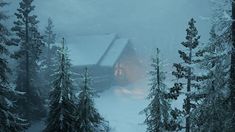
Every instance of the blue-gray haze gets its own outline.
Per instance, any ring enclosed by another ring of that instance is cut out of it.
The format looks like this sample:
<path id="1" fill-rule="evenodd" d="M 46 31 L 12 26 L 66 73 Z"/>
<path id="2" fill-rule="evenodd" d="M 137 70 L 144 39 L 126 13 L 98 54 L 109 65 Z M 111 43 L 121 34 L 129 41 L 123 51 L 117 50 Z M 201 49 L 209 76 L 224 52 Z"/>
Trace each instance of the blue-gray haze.
<path id="1" fill-rule="evenodd" d="M 197 20 L 197 25 L 202 38 L 201 41 L 206 42 L 208 38 L 208 34 L 210 27 L 210 18 L 213 6 L 210 0 L 35 0 L 34 3 L 36 6 L 35 14 L 37 14 L 40 20 L 40 29 L 42 32 L 47 22 L 47 18 L 50 17 L 52 18 L 56 27 L 57 35 L 58 38 L 65 37 L 68 44 L 72 44 L 76 43 L 75 38 L 80 35 L 115 33 L 122 37 L 130 39 L 135 46 L 139 54 L 148 57 L 152 51 L 152 48 L 157 47 L 161 48 L 164 59 L 170 62 L 175 62 L 178 57 L 177 53 L 177 49 L 182 41 L 184 40 L 185 34 L 185 30 L 188 20 L 193 17 Z M 13 14 L 18 6 L 19 0 L 8 0 L 11 1 L 9 14 L 13 20 L 14 16 Z"/>

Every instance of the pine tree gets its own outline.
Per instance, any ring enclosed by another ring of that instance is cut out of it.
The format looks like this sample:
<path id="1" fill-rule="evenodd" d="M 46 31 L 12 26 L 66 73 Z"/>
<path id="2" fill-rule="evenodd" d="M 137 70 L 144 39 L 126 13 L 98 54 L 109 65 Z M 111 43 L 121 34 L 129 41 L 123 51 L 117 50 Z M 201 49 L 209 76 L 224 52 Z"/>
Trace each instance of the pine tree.
<path id="1" fill-rule="evenodd" d="M 212 1 L 213 5 L 214 5 L 213 10 L 213 12 L 211 20 L 213 27 L 214 25 L 215 30 L 218 34 L 221 40 L 226 43 L 230 45 L 232 41 L 231 29 L 232 23 L 232 18 L 231 20 L 232 12 L 232 0 L 215 0 L 217 1 Z"/>
<path id="2" fill-rule="evenodd" d="M 19 50 L 13 55 L 17 59 L 18 63 L 17 69 L 16 90 L 23 92 L 25 92 L 24 98 L 18 100 L 17 103 L 19 109 L 20 114 L 28 119 L 37 119 L 45 115 L 45 110 L 43 106 L 43 101 L 40 96 L 40 83 L 38 83 L 38 60 L 41 53 L 41 49 L 43 46 L 42 37 L 37 29 L 38 20 L 36 15 L 30 15 L 34 9 L 36 7 L 32 5 L 33 0 L 22 0 L 20 3 L 20 7 L 17 9 L 18 13 L 15 13 L 17 19 L 14 23 L 14 27 L 12 29 L 13 32 L 15 32 L 16 36 L 12 41 L 19 46 Z"/>
<path id="3" fill-rule="evenodd" d="M 13 113 L 13 109 L 14 109 L 12 98 L 14 97 L 18 97 L 18 95 L 17 91 L 15 91 L 10 87 L 10 83 L 8 77 L 9 72 L 10 74 L 10 68 L 8 67 L 8 63 L 6 57 L 10 54 L 7 48 L 10 44 L 9 36 L 10 34 L 7 28 L 3 25 L 3 20 L 4 22 L 7 18 L 7 17 L 1 9 L 0 12 L 0 72 L 0 121 L 0 131 L 3 132 L 17 132 L 25 130 L 28 126 L 28 125 L 27 121 L 20 118 L 19 118 L 17 114 Z M 0 9 L 8 4 L 2 0 L 0 0 Z"/>
<path id="4" fill-rule="evenodd" d="M 76 128 L 77 132 L 95 132 L 108 131 L 108 126 L 107 124 L 97 111 L 97 110 L 94 105 L 94 100 L 92 99 L 96 96 L 97 96 L 95 91 L 90 87 L 91 79 L 88 73 L 88 69 L 86 68 L 85 67 L 85 72 L 83 76 L 82 77 L 83 81 L 82 85 L 80 89 L 80 92 L 78 96 L 78 102 L 79 100 L 77 111 L 76 118 L 77 116 L 75 127 L 76 125 Z"/>
<path id="5" fill-rule="evenodd" d="M 49 90 L 48 87 L 50 87 L 51 82 L 53 78 L 52 77 L 53 72 L 56 67 L 55 66 L 56 62 L 56 58 L 57 50 L 59 50 L 59 47 L 57 46 L 55 46 L 55 39 L 56 35 L 54 32 L 54 26 L 52 21 L 50 17 L 48 20 L 48 24 L 45 29 L 44 36 L 43 34 L 43 39 L 46 45 L 43 48 L 42 53 L 40 57 L 40 68 L 41 72 L 40 76 L 42 79 L 40 80 L 44 80 L 42 82 L 44 85 L 44 89 L 42 89 L 43 93 L 43 96 L 48 97 Z"/>
<path id="6" fill-rule="evenodd" d="M 215 8 L 212 21 L 215 26 L 215 29 L 217 33 L 219 36 L 220 41 L 221 41 L 225 44 L 231 48 L 228 51 L 227 49 L 227 54 L 230 54 L 230 82 L 229 80 L 230 88 L 230 99 L 231 103 L 226 103 L 231 106 L 231 108 L 227 110 L 230 111 L 232 108 L 232 110 L 231 114 L 235 114 L 235 70 L 235 57 L 234 46 L 235 46 L 234 42 L 235 34 L 234 30 L 235 28 L 235 24 L 233 20 L 235 17 L 235 9 L 234 0 L 218 0 L 212 2 L 215 4 Z M 233 131 L 235 130 L 235 118 L 234 115 L 232 128 L 229 129 Z M 228 120 L 232 119 L 230 118 L 226 119 Z"/>
<path id="7" fill-rule="evenodd" d="M 200 84 L 198 83 L 206 78 L 206 77 L 202 75 L 196 75 L 194 71 L 198 72 L 195 66 L 200 60 L 200 58 L 197 58 L 195 54 L 197 53 L 199 42 L 200 36 L 198 36 L 198 32 L 195 26 L 196 21 L 192 18 L 188 23 L 189 27 L 185 30 L 187 31 L 186 41 L 181 43 L 184 47 L 186 51 L 179 50 L 180 58 L 182 58 L 183 62 L 181 63 L 175 63 L 173 66 L 177 69 L 171 73 L 176 77 L 178 81 L 175 83 L 173 88 L 171 88 L 171 95 L 174 95 L 170 98 L 174 99 L 178 99 L 179 95 L 185 95 L 186 97 L 184 100 L 183 110 L 182 112 L 186 122 L 185 126 L 181 126 L 181 128 L 185 128 L 186 132 L 190 132 L 191 128 L 191 119 L 190 114 L 191 116 L 191 112 L 196 106 L 196 101 L 201 98 L 202 95 L 198 93 L 198 89 L 200 89 Z"/>
<path id="8" fill-rule="evenodd" d="M 62 48 L 59 51 L 60 56 L 60 60 L 58 65 L 58 69 L 56 71 L 54 76 L 52 76 L 56 79 L 52 82 L 52 90 L 50 93 L 50 108 L 49 115 L 47 121 L 47 126 L 44 131 L 45 132 L 73 132 L 75 131 L 74 127 L 75 119 L 74 112 L 75 114 L 76 107 L 74 102 L 73 99 L 74 96 L 72 92 L 73 87 L 72 83 L 70 67 L 71 67 L 70 61 L 68 57 L 67 49 L 65 48 L 64 47 L 64 38 L 62 44 L 63 44 Z"/>
<path id="9" fill-rule="evenodd" d="M 228 117 L 231 117 L 229 110 L 228 99 L 229 88 L 228 84 L 229 80 L 229 55 L 227 52 L 229 46 L 225 44 L 221 41 L 220 36 L 216 34 L 214 25 L 210 33 L 211 37 L 209 43 L 204 46 L 202 50 L 198 52 L 198 56 L 204 57 L 200 63 L 202 68 L 209 72 L 207 74 L 207 79 L 203 83 L 202 92 L 205 96 L 200 104 L 197 109 L 192 112 L 194 117 L 193 121 L 194 127 L 193 125 L 193 130 L 198 131 L 198 130 L 203 131 L 228 131 L 228 125 L 230 125 L 231 120 L 227 121 Z"/>
<path id="10" fill-rule="evenodd" d="M 157 55 L 152 58 L 152 63 L 151 65 L 152 69 L 149 73 L 151 77 L 150 82 L 150 92 L 147 98 L 149 100 L 151 100 L 150 104 L 140 113 L 144 113 L 146 116 L 146 118 L 144 122 L 147 126 L 147 131 L 150 132 L 159 132 L 166 131 L 168 130 L 169 118 L 169 114 L 170 106 L 169 102 L 166 98 L 168 94 L 167 87 L 164 83 L 165 78 L 165 74 L 160 66 L 161 61 L 159 55 L 159 49 L 157 48 L 156 54 Z"/>
<path id="11" fill-rule="evenodd" d="M 55 43 L 55 39 L 56 35 L 53 30 L 54 27 L 53 22 L 50 17 L 49 19 L 48 17 L 48 24 L 45 31 L 44 36 L 44 42 L 45 40 L 47 47 L 46 45 L 47 50 L 46 53 L 47 51 L 46 59 L 46 63 L 47 69 L 46 73 L 48 73 L 47 76 L 50 76 L 53 71 L 53 67 L 52 58 L 53 54 L 52 49 L 52 45 L 56 44 Z"/>

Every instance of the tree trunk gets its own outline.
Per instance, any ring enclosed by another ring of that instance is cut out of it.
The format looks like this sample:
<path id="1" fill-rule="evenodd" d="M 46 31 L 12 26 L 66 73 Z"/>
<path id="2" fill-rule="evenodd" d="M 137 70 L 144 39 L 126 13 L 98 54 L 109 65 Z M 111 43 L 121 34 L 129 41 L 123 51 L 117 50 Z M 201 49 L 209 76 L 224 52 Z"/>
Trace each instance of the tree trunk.
<path id="1" fill-rule="evenodd" d="M 191 67 L 189 67 L 188 72 L 187 86 L 186 105 L 186 130 L 184 131 L 189 132 L 190 132 L 190 111 L 191 107 L 190 98 L 188 94 L 189 94 L 190 91 L 191 93 Z M 190 46 L 189 59 L 189 64 L 191 64 L 192 58 L 192 49 Z"/>
<path id="2" fill-rule="evenodd" d="M 25 19 L 26 17 L 25 26 L 25 40 L 26 50 L 25 52 L 26 56 L 25 60 L 26 58 L 26 64 L 25 62 L 26 70 L 26 90 L 27 88 L 26 94 L 29 95 L 30 93 L 30 75 L 29 71 L 30 73 L 29 68 L 29 34 L 28 19 L 28 15 L 26 15 Z"/>
<path id="3" fill-rule="evenodd" d="M 160 65 L 159 54 L 159 50 L 157 47 L 157 83 L 158 89 L 156 90 L 160 91 Z M 157 124 L 156 132 L 160 132 L 160 128 L 161 116 L 161 111 L 160 107 L 157 108 L 158 116 L 159 124 Z M 160 104 L 160 100 L 156 100 L 159 101 L 156 103 Z"/>
<path id="4" fill-rule="evenodd" d="M 231 62 L 231 69 L 230 74 L 231 88 L 230 86 L 231 92 L 231 106 L 234 114 L 235 112 L 235 21 L 232 21 L 232 47 Z M 232 0 L 232 20 L 235 20 L 235 0 Z M 233 130 L 235 130 L 235 118 L 233 118 Z"/>

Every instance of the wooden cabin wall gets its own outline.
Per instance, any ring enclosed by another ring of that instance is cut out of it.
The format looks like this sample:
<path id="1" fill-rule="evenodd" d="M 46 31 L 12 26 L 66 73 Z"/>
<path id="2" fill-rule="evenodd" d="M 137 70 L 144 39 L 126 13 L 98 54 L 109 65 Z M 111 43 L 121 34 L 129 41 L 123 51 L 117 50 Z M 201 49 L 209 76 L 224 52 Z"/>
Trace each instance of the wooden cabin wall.
<path id="1" fill-rule="evenodd" d="M 116 68 L 118 64 L 121 64 L 123 68 L 126 75 L 126 78 L 127 82 L 132 83 L 133 83 L 141 79 L 145 76 L 145 72 L 143 66 L 140 62 L 137 56 L 136 52 L 132 46 L 131 44 L 128 44 L 126 48 L 124 50 L 122 54 L 119 58 L 115 65 Z M 124 82 L 120 80 L 121 79 L 116 78 L 116 81 L 120 81 L 120 83 Z"/>

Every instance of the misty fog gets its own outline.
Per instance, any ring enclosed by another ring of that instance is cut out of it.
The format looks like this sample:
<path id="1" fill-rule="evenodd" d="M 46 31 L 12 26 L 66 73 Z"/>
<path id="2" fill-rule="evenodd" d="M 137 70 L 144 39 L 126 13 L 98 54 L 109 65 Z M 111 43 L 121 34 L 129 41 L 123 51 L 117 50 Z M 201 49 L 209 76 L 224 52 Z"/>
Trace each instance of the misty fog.
<path id="1" fill-rule="evenodd" d="M 177 60 L 177 47 L 178 49 L 185 35 L 185 30 L 187 22 L 190 18 L 196 18 L 199 32 L 202 38 L 201 41 L 205 43 L 208 39 L 211 22 L 210 21 L 213 7 L 210 0 L 149 0 L 145 1 L 141 0 L 65 0 L 37 0 L 33 3 L 36 5 L 35 12 L 37 14 L 40 21 L 39 25 L 39 29 L 43 31 L 47 23 L 47 19 L 51 17 L 54 23 L 57 34 L 57 40 L 62 37 L 66 38 L 68 44 L 76 44 L 76 38 L 81 35 L 91 35 L 111 33 L 116 33 L 118 36 L 130 39 L 141 56 L 145 56 L 148 60 L 153 51 L 152 48 L 160 48 L 164 57 L 171 62 Z M 11 3 L 11 9 L 9 14 L 12 14 L 16 11 L 16 7 L 18 7 L 18 3 L 13 0 L 9 0 Z"/>
<path id="2" fill-rule="evenodd" d="M 101 131 L 108 132 L 139 132 L 150 131 L 151 119 L 148 120 L 148 114 L 155 112 L 162 115 L 153 119 L 160 118 L 169 118 L 170 121 L 154 123 L 159 127 L 166 127 L 170 131 L 183 131 L 191 127 L 187 124 L 189 117 L 203 109 L 213 110 L 214 106 L 209 103 L 211 98 L 204 97 L 208 87 L 216 87 L 218 91 L 212 96 L 219 99 L 216 105 L 220 111 L 218 117 L 227 121 L 221 128 L 217 129 L 218 124 L 210 124 L 206 122 L 204 128 L 208 127 L 208 131 L 219 130 L 227 127 L 232 119 L 227 119 L 233 112 L 224 110 L 229 106 L 220 102 L 230 98 L 230 79 L 233 74 L 229 75 L 233 63 L 230 59 L 232 47 L 224 44 L 232 43 L 231 31 L 226 30 L 216 37 L 220 25 L 213 24 L 212 21 L 215 9 L 215 0 L 33 0 L 32 4 L 35 8 L 30 14 L 36 15 L 39 22 L 34 28 L 31 24 L 35 31 L 33 35 L 27 32 L 20 34 L 19 31 L 25 31 L 28 27 L 23 18 L 17 18 L 15 14 L 19 11 L 19 3 L 26 0 L 4 0 L 10 4 L 1 6 L 1 11 L 9 17 L 4 24 L 10 32 L 9 38 L 19 37 L 18 46 L 7 48 L 11 53 L 21 49 L 25 50 L 25 60 L 15 59 L 13 55 L 4 56 L 14 74 L 9 74 L 10 86 L 19 91 L 21 97 L 30 90 L 30 83 L 36 82 L 34 87 L 36 92 L 32 94 L 35 98 L 36 105 L 45 108 L 44 114 L 40 115 L 40 119 L 32 120 L 23 114 L 28 107 L 22 105 L 20 116 L 25 116 L 30 125 L 25 128 L 26 132 L 52 132 L 63 125 L 59 124 L 68 118 L 56 111 L 62 105 L 55 105 L 54 101 L 60 104 L 64 101 L 63 88 L 69 94 L 65 95 L 70 102 L 66 102 L 67 113 L 79 113 L 75 116 L 82 116 L 86 113 L 84 119 L 89 114 L 92 119 L 95 114 L 103 126 L 90 125 L 95 129 L 89 130 L 84 128 L 88 123 L 84 125 L 79 117 L 73 118 L 78 126 L 63 129 L 59 131 L 78 132 L 97 132 Z M 40 55 L 33 57 L 37 52 L 32 50 L 31 56 L 23 47 L 27 47 L 30 42 L 35 43 L 41 39 L 35 35 L 39 32 L 42 36 L 42 43 L 47 44 L 41 49 Z M 48 17 L 52 20 L 54 26 L 52 30 L 56 35 L 55 39 L 51 42 L 44 40 L 46 28 L 49 24 Z M 191 129 L 199 131 L 200 120 L 195 117 L 192 123 L 197 124 Z M 202 94 L 197 101 L 189 100 L 196 92 Z M 93 106 L 91 112 L 87 112 L 87 107 L 83 105 L 90 101 Z M 163 107 L 163 111 L 157 108 L 147 109 L 154 105 L 154 100 L 157 105 Z M 26 65 L 34 65 L 31 78 L 30 67 Z M 49 117 L 59 117 L 58 123 Z M 191 106 L 190 101 L 198 105 L 199 110 L 197 111 L 197 106 Z M 230 28 L 232 20 L 224 25 Z M 230 9 L 225 9 L 224 14 L 230 13 Z M 9 132 L 1 129 L 1 118 L 0 121 L 0 132 Z M 227 4 L 231 0 L 220 0 Z M 58 80 L 66 76 L 67 81 Z M 42 113 L 43 109 L 39 113 L 35 112 L 35 117 Z M 191 91 L 190 86 L 199 88 Z M 199 44 L 198 51 L 192 52 Z M 209 49 L 215 51 L 213 52 L 204 53 Z M 160 90 L 153 92 L 157 85 Z M 30 64 L 30 56 L 35 63 Z M 158 128 L 159 132 L 167 130 Z M 211 62 L 210 58 L 218 60 Z M 199 69 L 195 63 L 200 63 Z M 196 56 L 199 60 L 191 59 Z M 60 95 L 53 95 L 61 91 Z M 159 99 L 152 98 L 159 95 Z M 182 123 L 187 125 L 181 128 Z M 178 118 L 183 115 L 185 119 Z M 17 19 L 22 19 L 18 24 Z M 66 68 L 70 69 L 65 74 Z M 61 88 L 58 92 L 55 88 Z M 64 81 L 69 84 L 63 85 Z M 72 88 L 68 91 L 70 84 Z M 87 101 L 88 96 L 92 98 Z M 180 83 L 181 78 L 185 79 Z M 87 97 L 82 96 L 88 93 Z M 213 35 L 213 26 L 215 27 Z M 182 62 L 186 64 L 181 66 Z"/>

